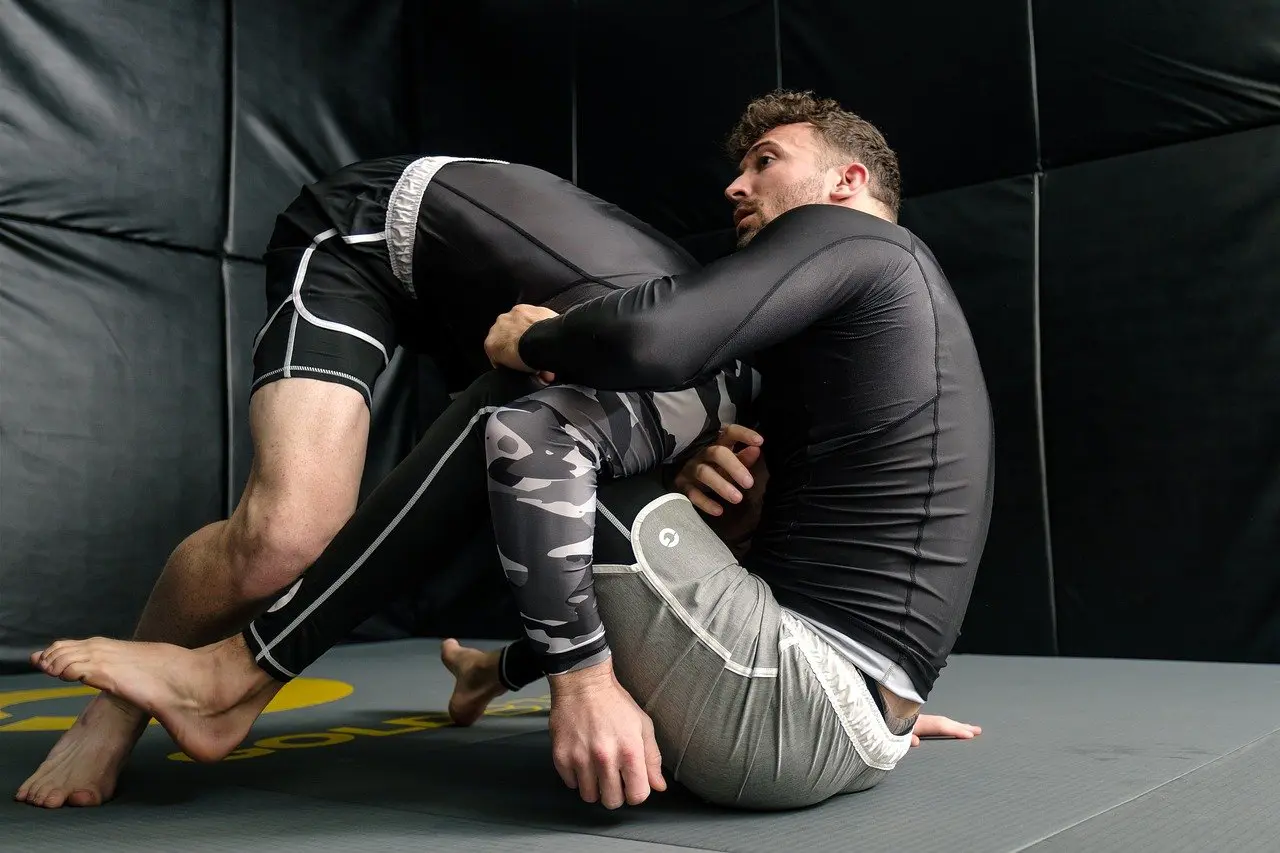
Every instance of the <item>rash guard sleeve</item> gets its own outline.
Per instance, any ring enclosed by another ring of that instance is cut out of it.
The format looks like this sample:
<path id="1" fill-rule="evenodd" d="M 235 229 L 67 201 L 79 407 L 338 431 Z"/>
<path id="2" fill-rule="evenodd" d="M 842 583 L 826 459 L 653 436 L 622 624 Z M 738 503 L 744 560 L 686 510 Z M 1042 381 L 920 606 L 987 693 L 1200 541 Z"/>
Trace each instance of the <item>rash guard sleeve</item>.
<path id="1" fill-rule="evenodd" d="M 825 203 L 796 208 L 775 219 L 742 250 L 692 273 L 657 278 L 585 303 L 560 316 L 536 323 L 525 332 L 518 347 L 521 358 L 531 369 L 555 372 L 558 380 L 603 389 L 655 390 L 685 387 L 702 380 L 724 364 L 787 339 L 842 307 L 861 290 L 888 275 L 896 275 L 910 259 L 908 250 L 891 238 L 876 237 L 880 232 L 866 221 L 874 216 Z"/>

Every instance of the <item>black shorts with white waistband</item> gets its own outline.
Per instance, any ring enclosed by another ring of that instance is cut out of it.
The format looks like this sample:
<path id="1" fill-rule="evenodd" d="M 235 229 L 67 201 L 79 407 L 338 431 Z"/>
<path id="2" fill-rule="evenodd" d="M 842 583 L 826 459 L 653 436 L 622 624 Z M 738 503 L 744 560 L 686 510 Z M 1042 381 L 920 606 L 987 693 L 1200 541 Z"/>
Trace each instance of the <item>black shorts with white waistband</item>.
<path id="1" fill-rule="evenodd" d="M 356 163 L 306 188 L 278 217 L 265 256 L 268 319 L 255 337 L 253 391 L 269 383 L 291 377 L 325 380 L 353 387 L 371 406 L 372 388 L 400 341 L 402 326 L 414 313 L 411 300 L 392 272 L 387 241 L 386 216 L 388 201 L 411 156 Z"/>
<path id="2" fill-rule="evenodd" d="M 484 334 L 496 316 L 518 302 L 545 305 L 559 311 L 613 289 L 696 269 L 698 263 L 679 245 L 641 221 L 552 174 L 533 167 L 480 158 L 402 156 L 357 162 L 305 188 L 279 217 L 265 256 L 268 317 L 255 339 L 253 390 L 283 378 L 302 377 L 344 384 L 360 392 L 369 405 L 374 384 L 398 346 L 430 355 L 444 371 L 451 387 L 463 387 L 489 366 L 482 349 Z"/>

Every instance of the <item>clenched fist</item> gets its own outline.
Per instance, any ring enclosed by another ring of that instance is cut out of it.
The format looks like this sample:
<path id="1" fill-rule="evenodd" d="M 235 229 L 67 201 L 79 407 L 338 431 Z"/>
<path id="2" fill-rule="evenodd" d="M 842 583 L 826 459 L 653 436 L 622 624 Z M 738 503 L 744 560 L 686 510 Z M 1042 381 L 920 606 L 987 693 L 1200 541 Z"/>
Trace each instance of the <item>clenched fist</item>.
<path id="1" fill-rule="evenodd" d="M 486 355 L 495 368 L 502 366 L 528 373 L 534 373 L 534 369 L 524 363 L 519 354 L 519 343 L 526 330 L 535 323 L 558 316 L 555 311 L 534 305 L 518 304 L 509 311 L 500 315 L 492 326 L 485 340 L 484 345 Z M 543 373 L 544 380 L 551 381 L 552 375 Z"/>

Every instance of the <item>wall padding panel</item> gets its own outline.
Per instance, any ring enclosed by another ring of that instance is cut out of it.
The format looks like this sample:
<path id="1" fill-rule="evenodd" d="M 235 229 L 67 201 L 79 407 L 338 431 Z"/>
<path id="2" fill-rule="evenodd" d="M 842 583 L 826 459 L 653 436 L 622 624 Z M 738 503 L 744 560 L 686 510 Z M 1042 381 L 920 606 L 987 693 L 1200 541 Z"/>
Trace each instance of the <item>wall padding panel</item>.
<path id="1" fill-rule="evenodd" d="M 1048 489 L 1063 653 L 1200 659 L 1280 659 L 1280 577 L 1275 570 L 1280 547 L 1280 265 L 1280 213 L 1275 190 L 1280 184 L 1280 127 L 1270 127 L 1056 170 L 1046 175 L 1042 214 L 1042 321 Z"/>

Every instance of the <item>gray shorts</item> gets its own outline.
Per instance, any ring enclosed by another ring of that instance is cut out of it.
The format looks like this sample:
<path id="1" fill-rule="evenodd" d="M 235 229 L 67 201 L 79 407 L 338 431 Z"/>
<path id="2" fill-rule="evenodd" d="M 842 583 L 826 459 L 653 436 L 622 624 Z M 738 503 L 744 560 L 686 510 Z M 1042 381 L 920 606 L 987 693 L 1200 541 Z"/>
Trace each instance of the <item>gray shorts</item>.
<path id="1" fill-rule="evenodd" d="M 618 680 L 653 719 L 664 765 L 669 775 L 708 802 L 747 809 L 784 809 L 813 805 L 837 794 L 869 789 L 883 779 L 910 749 L 910 730 L 898 735 L 889 729 L 860 671 L 837 654 L 827 641 L 777 603 L 766 583 L 743 568 L 683 495 L 668 493 L 646 503 L 628 529 L 609 508 L 607 491 L 601 495 L 599 522 L 630 538 L 633 563 L 595 563 L 594 584 Z"/>

